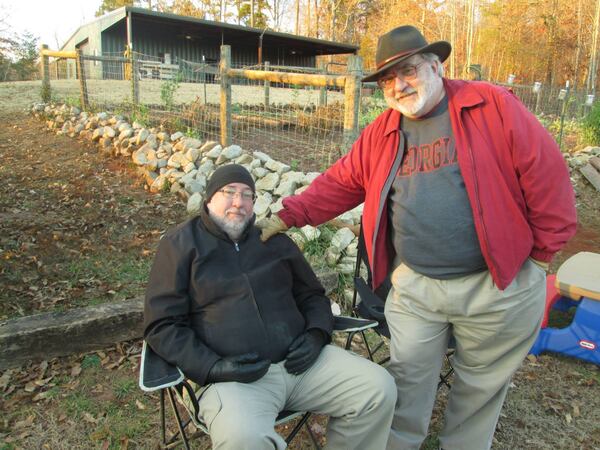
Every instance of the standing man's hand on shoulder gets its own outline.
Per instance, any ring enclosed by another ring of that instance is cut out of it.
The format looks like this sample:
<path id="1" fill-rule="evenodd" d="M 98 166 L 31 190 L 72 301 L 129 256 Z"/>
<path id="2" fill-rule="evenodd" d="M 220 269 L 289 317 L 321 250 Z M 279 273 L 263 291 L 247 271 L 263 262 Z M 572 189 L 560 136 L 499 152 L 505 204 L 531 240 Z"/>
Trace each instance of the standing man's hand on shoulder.
<path id="1" fill-rule="evenodd" d="M 272 214 L 270 217 L 262 219 L 256 222 L 256 226 L 261 229 L 261 240 L 264 242 L 277 233 L 286 231 L 288 228 L 286 224 L 276 215 L 278 214 Z"/>
<path id="2" fill-rule="evenodd" d="M 270 364 L 270 360 L 260 360 L 258 354 L 254 353 L 249 353 L 231 357 L 225 357 L 217 360 L 208 373 L 207 380 L 209 383 L 224 382 L 233 382 L 250 383 L 256 381 L 264 376 L 268 371 Z"/>
<path id="3" fill-rule="evenodd" d="M 289 348 L 284 365 L 289 374 L 298 375 L 306 371 L 317 359 L 323 347 L 326 343 L 327 339 L 324 332 L 318 329 L 310 329 L 297 337 L 292 343 Z"/>

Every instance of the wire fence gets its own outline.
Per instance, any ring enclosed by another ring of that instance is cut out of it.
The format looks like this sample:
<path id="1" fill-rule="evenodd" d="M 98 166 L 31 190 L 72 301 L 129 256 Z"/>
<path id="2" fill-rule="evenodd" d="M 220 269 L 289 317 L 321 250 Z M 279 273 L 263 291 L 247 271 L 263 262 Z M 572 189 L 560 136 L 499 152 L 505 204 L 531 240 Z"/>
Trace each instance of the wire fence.
<path id="1" fill-rule="evenodd" d="M 343 84 L 328 82 L 318 86 L 295 81 L 300 76 L 348 77 L 351 72 L 345 64 L 322 64 L 319 68 L 270 66 L 268 62 L 257 66 L 234 64 L 229 67 L 238 75 L 226 77 L 230 87 L 230 98 L 224 100 L 221 63 L 180 60 L 176 65 L 154 56 L 134 52 L 130 54 L 81 55 L 72 59 L 54 59 L 48 66 L 48 77 L 51 81 L 52 98 L 95 111 L 107 110 L 124 115 L 146 127 L 156 127 L 170 132 L 181 131 L 192 137 L 223 142 L 223 132 L 229 133 L 230 141 L 250 151 L 262 151 L 298 170 L 319 171 L 329 166 L 348 149 L 347 138 L 349 110 Z M 510 85 L 511 89 L 529 109 L 539 115 L 579 117 L 589 110 L 589 101 L 583 92 L 562 92 L 560 88 L 540 86 Z M 372 95 L 372 85 L 365 85 L 357 97 L 358 122 L 353 125 L 357 133 L 387 107 L 380 93 Z M 246 71 L 283 74 L 274 81 L 246 76 Z M 227 130 L 223 129 L 223 104 L 226 100 L 230 119 Z"/>

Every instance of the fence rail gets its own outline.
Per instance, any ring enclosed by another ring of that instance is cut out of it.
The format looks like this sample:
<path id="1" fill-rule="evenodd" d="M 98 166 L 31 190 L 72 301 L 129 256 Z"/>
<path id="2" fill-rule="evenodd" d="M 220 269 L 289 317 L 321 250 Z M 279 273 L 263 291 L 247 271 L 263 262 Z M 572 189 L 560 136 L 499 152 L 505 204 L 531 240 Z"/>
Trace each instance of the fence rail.
<path id="1" fill-rule="evenodd" d="M 92 110 L 108 110 L 125 115 L 147 127 L 161 127 L 169 131 L 181 130 L 194 137 L 219 141 L 223 146 L 234 142 L 249 150 L 261 150 L 304 171 L 323 170 L 348 150 L 361 128 L 386 107 L 385 102 L 361 95 L 362 60 L 352 55 L 345 64 L 321 63 L 318 68 L 270 66 L 268 62 L 258 66 L 234 65 L 231 61 L 231 49 L 224 45 L 219 63 L 179 60 L 176 65 L 154 56 L 128 51 L 124 54 L 86 55 L 80 52 L 54 52 L 43 46 L 41 51 L 43 95 Z M 541 86 L 509 85 L 510 89 L 536 114 L 563 117 L 579 117 L 589 110 L 585 94 L 577 92 L 562 93 L 559 88 Z M 374 85 L 364 84 L 366 91 Z"/>

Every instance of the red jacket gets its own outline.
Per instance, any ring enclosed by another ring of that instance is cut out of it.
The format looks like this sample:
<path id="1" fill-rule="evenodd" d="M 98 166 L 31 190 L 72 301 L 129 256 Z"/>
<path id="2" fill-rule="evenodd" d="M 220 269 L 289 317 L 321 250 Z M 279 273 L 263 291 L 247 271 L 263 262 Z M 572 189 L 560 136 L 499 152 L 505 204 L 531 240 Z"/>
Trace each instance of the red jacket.
<path id="1" fill-rule="evenodd" d="M 514 278 L 527 257 L 548 262 L 576 231 L 576 214 L 574 194 L 565 162 L 554 140 L 538 121 L 513 94 L 502 88 L 486 83 L 443 79 L 449 102 L 449 111 L 460 168 L 473 213 L 474 223 L 482 253 L 498 289 L 505 289 Z M 387 204 L 389 189 L 401 160 L 404 146 L 399 129 L 401 114 L 389 108 L 364 130 L 349 152 L 315 180 L 302 194 L 286 198 L 278 215 L 289 226 L 318 225 L 364 202 L 363 221 L 366 248 L 373 274 L 373 289 L 380 285 L 390 270 L 392 246 L 389 239 Z"/>

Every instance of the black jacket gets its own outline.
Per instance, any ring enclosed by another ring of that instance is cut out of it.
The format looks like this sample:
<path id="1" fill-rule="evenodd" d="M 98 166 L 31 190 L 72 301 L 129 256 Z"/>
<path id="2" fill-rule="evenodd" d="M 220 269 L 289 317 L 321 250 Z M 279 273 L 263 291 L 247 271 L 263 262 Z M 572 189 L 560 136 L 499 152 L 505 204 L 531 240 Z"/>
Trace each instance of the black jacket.
<path id="1" fill-rule="evenodd" d="M 283 360 L 292 341 L 305 330 L 318 328 L 330 336 L 333 328 L 333 316 L 322 286 L 300 251 L 290 238 L 283 234 L 276 235 L 263 244 L 259 237 L 259 230 L 251 224 L 237 244 L 230 240 L 203 211 L 201 216 L 191 219 L 168 231 L 161 241 L 154 261 L 146 291 L 144 315 L 145 339 L 157 354 L 179 367 L 188 378 L 200 384 L 205 384 L 208 371 L 220 357 L 256 352 L 263 358 L 276 362 Z"/>

